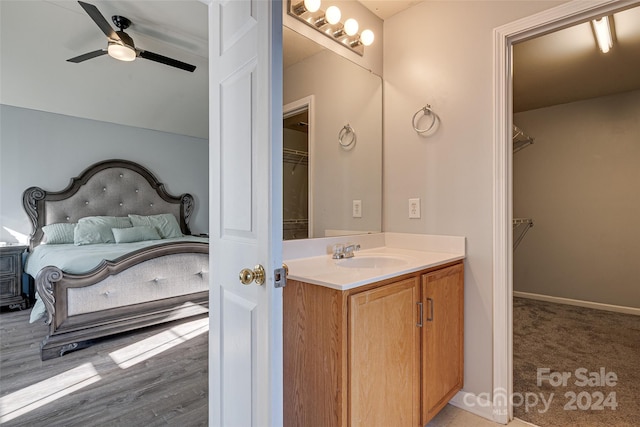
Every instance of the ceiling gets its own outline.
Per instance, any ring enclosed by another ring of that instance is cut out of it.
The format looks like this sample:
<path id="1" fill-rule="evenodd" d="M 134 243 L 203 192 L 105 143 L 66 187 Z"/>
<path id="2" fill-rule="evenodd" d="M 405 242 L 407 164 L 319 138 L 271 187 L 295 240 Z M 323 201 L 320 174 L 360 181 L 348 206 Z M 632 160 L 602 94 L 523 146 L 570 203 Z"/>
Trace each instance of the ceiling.
<path id="1" fill-rule="evenodd" d="M 126 16 L 134 23 L 127 31 L 138 47 L 196 65 L 196 71 L 191 73 L 139 58 L 129 64 L 104 56 L 77 64 L 66 62 L 68 58 L 106 47 L 105 36 L 75 1 L 61 0 L 16 1 L 0 0 L 0 103 L 4 104 L 203 138 L 208 138 L 208 25 L 206 5 L 196 0 L 152 1 L 124 1 L 90 0 L 108 20 L 115 14 Z M 522 111 L 640 88 L 640 7 L 614 14 L 616 41 L 609 54 L 602 54 L 596 47 L 590 25 L 585 23 L 518 44 L 514 48 L 514 112 Z M 403 0 L 360 0 L 381 19 L 386 19 L 420 2 Z"/>
<path id="2" fill-rule="evenodd" d="M 132 62 L 121 62 L 106 55 L 80 63 L 69 63 L 66 59 L 106 47 L 106 37 L 77 2 L 65 0 L 57 1 L 23 1 L 1 0 L 0 5 L 0 102 L 4 104 L 203 138 L 208 138 L 208 37 L 207 6 L 199 1 L 86 1 L 96 6 L 111 24 L 111 15 L 123 15 L 134 23 L 126 31 L 134 40 L 137 47 L 196 65 L 196 70 L 192 73 L 140 58 Z"/>
<path id="3" fill-rule="evenodd" d="M 513 53 L 514 62 L 513 67 L 514 83 L 513 87 L 514 113 L 565 103 L 640 89 L 640 6 L 613 14 L 615 37 L 612 49 L 606 54 L 601 52 L 597 46 L 590 22 L 584 23 L 520 43 L 514 46 Z"/>

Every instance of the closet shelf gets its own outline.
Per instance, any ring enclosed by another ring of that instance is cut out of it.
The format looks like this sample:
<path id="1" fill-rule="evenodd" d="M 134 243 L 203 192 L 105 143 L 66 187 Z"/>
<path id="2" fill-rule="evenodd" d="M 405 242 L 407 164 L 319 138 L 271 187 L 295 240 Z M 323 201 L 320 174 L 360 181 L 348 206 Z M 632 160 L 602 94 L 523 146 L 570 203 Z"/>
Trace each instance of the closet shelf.
<path id="1" fill-rule="evenodd" d="M 528 146 L 534 143 L 534 138 L 531 137 L 524 133 L 524 131 L 519 128 L 515 125 L 513 125 L 513 152 L 515 153 Z"/>
<path id="2" fill-rule="evenodd" d="M 308 165 L 308 159 L 309 155 L 308 152 L 286 148 L 283 148 L 283 162 L 298 165 Z"/>
<path id="3" fill-rule="evenodd" d="M 535 226 L 534 225 L 533 219 L 529 218 L 513 218 L 513 227 L 514 237 L 513 250 L 515 250 L 531 227 Z"/>
<path id="4" fill-rule="evenodd" d="M 284 219 L 283 221 L 283 225 L 286 226 L 306 225 L 308 225 L 308 219 L 306 218 L 299 218 L 297 219 Z"/>

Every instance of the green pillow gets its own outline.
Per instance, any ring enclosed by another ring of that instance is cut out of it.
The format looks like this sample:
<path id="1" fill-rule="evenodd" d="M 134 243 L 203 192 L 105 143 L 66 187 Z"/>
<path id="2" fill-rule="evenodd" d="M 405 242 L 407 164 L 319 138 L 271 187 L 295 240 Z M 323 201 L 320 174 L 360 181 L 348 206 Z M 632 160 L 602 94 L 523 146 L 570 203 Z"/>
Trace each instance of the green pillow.
<path id="1" fill-rule="evenodd" d="M 177 220 L 175 216 L 171 214 L 162 214 L 145 216 L 129 214 L 129 217 L 133 226 L 141 226 L 143 225 L 155 227 L 162 239 L 169 238 L 174 238 L 183 236 Z"/>
<path id="2" fill-rule="evenodd" d="M 162 239 L 154 227 L 150 226 L 136 226 L 128 228 L 115 228 L 111 230 L 114 236 L 116 243 L 126 243 L 150 240 L 157 240 Z"/>
<path id="3" fill-rule="evenodd" d="M 49 244 L 63 244 L 74 243 L 74 231 L 76 224 L 74 223 L 55 223 L 41 227 L 46 237 L 46 242 Z"/>
<path id="4" fill-rule="evenodd" d="M 81 245 L 107 243 L 114 243 L 115 239 L 112 230 L 114 228 L 124 228 L 133 227 L 128 217 L 94 216 L 80 219 L 74 230 L 74 245 Z"/>

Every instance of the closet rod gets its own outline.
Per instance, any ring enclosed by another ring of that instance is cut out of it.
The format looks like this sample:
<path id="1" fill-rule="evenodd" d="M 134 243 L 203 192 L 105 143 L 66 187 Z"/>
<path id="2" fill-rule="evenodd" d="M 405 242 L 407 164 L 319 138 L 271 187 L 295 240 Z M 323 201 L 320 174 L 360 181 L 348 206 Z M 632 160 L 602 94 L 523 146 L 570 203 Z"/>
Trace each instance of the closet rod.
<path id="1" fill-rule="evenodd" d="M 526 234 L 529 230 L 535 224 L 531 218 L 513 218 L 513 227 L 514 235 L 516 234 L 516 230 L 520 229 L 519 233 L 514 240 L 513 247 L 514 252 Z"/>

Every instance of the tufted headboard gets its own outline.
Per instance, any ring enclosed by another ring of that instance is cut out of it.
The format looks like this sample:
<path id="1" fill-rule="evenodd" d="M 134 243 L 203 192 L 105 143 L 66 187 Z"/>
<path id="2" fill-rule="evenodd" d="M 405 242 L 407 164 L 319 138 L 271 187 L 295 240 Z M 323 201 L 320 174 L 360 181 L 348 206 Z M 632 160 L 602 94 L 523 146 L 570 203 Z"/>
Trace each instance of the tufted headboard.
<path id="1" fill-rule="evenodd" d="M 41 243 L 44 235 L 42 226 L 55 223 L 75 223 L 81 218 L 89 216 L 125 216 L 129 214 L 148 215 L 170 213 L 175 214 L 183 234 L 190 234 L 188 224 L 193 208 L 193 197 L 186 193 L 176 197 L 167 193 L 164 187 L 149 170 L 138 164 L 127 160 L 107 160 L 95 164 L 89 167 L 78 176 L 72 179 L 68 187 L 62 191 L 50 192 L 37 187 L 29 187 L 23 194 L 23 206 L 32 223 L 33 230 L 30 237 L 30 250 Z"/>

